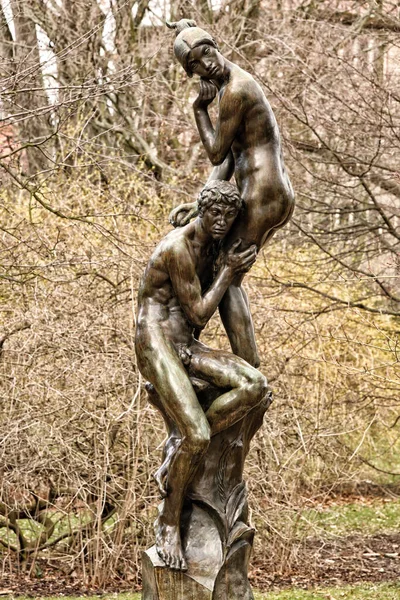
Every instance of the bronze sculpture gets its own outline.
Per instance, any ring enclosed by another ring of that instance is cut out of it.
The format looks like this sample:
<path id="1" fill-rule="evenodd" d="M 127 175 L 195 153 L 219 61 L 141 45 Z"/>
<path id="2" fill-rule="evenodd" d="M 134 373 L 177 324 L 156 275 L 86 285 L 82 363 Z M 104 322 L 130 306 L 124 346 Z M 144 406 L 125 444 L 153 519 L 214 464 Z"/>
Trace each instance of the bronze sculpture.
<path id="1" fill-rule="evenodd" d="M 242 249 L 255 244 L 258 250 L 290 219 L 294 206 L 294 194 L 283 160 L 279 131 L 274 114 L 261 88 L 250 74 L 228 60 L 219 52 L 217 44 L 210 34 L 195 25 L 195 21 L 183 20 L 168 25 L 176 30 L 177 35 L 174 46 L 175 55 L 189 76 L 198 75 L 200 79 L 200 92 L 193 105 L 196 122 L 201 139 L 210 160 L 215 167 L 209 179 L 230 180 L 233 174 L 246 208 L 243 218 L 236 222 L 226 240 L 227 248 L 239 237 L 242 241 Z M 245 292 L 241 286 L 244 274 L 239 274 L 232 283 L 219 306 L 220 314 L 232 347 L 233 352 L 255 366 L 259 365 L 253 326 Z M 184 224 L 195 212 L 195 205 L 185 205 L 174 210 L 170 218 L 174 225 Z M 208 115 L 208 107 L 218 93 L 219 114 L 215 130 Z"/>
<path id="2" fill-rule="evenodd" d="M 261 373 L 241 359 L 229 353 L 208 348 L 195 337 L 196 331 L 203 328 L 216 310 L 221 299 L 234 277 L 250 268 L 256 257 L 254 245 L 241 252 L 237 250 L 240 240 L 222 257 L 221 264 L 212 283 L 210 276 L 214 273 L 215 245 L 226 236 L 238 214 L 242 202 L 238 193 L 232 185 L 224 181 L 212 181 L 202 191 L 199 198 L 199 217 L 181 229 L 170 232 L 157 247 L 144 274 L 139 293 L 136 339 L 136 351 L 139 368 L 142 374 L 153 386 L 158 395 L 162 410 L 176 425 L 180 433 L 180 440 L 168 462 L 168 482 L 166 487 L 164 504 L 156 527 L 157 551 L 168 567 L 185 571 L 186 563 L 181 549 L 180 528 L 181 512 L 186 489 L 201 458 L 208 448 L 210 437 L 229 427 L 241 419 L 264 398 L 267 392 L 266 381 Z M 215 399 L 205 414 L 199 403 L 187 373 L 226 391 Z"/>
<path id="3" fill-rule="evenodd" d="M 257 369 L 259 363 L 248 299 L 241 285 L 245 274 L 254 263 L 258 251 L 290 217 L 293 210 L 293 192 L 283 163 L 278 128 L 272 111 L 261 89 L 251 76 L 221 55 L 213 38 L 192 21 L 183 20 L 170 26 L 177 30 L 174 53 L 190 77 L 195 73 L 201 77 L 199 96 L 193 106 L 201 139 L 214 168 L 196 203 L 177 207 L 170 216 L 175 227 L 158 245 L 146 268 L 139 291 L 136 348 L 138 367 L 145 378 L 149 399 L 162 413 L 168 432 L 162 463 L 155 476 L 163 500 L 156 523 L 156 545 L 143 554 L 143 600 L 252 600 L 253 596 L 247 577 L 247 570 L 254 532 L 248 522 L 247 495 L 243 475 L 244 462 L 252 440 L 272 399 L 265 378 Z M 199 341 L 201 331 L 218 307 L 234 354 L 209 348 Z M 219 117 L 214 131 L 206 108 L 219 93 Z M 234 173 L 238 188 L 228 182 Z"/>

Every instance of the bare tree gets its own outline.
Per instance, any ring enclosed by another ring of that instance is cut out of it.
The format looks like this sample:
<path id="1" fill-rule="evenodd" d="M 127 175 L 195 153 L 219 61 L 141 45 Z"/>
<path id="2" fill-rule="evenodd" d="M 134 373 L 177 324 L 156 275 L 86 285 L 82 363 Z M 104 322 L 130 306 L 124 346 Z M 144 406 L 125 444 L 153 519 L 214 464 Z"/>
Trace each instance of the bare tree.
<path id="1" fill-rule="evenodd" d="M 133 341 L 136 292 L 140 275 L 154 245 L 166 229 L 169 209 L 197 194 L 210 168 L 196 131 L 191 106 L 198 82 L 187 78 L 172 58 L 172 41 L 162 19 L 191 16 L 215 35 L 223 52 L 251 73 L 265 89 L 284 134 L 284 154 L 297 196 L 297 208 L 290 226 L 280 232 L 262 252 L 247 281 L 264 370 L 277 396 L 249 464 L 249 479 L 262 548 L 260 555 L 271 557 L 268 569 L 289 569 L 295 562 L 302 539 L 298 528 L 302 508 L 309 497 L 322 498 L 335 488 L 378 473 L 388 481 L 396 471 L 391 454 L 397 443 L 399 380 L 399 194 L 399 23 L 396 2 L 378 2 L 277 0 L 272 2 L 225 0 L 220 3 L 173 2 L 173 16 L 143 0 L 110 2 L 15 0 L 12 4 L 13 19 L 0 10 L 1 87 L 0 166 L 1 176 L 0 231 L 2 320 L 0 324 L 0 466 L 2 481 L 0 504 L 0 543 L 10 560 L 3 568 L 16 574 L 24 567 L 32 571 L 60 558 L 86 581 L 104 585 L 108 577 L 139 584 L 138 557 L 150 540 L 157 497 L 150 476 L 158 458 L 151 449 L 162 446 L 163 425 L 147 402 L 134 360 Z M 226 348 L 226 337 L 216 319 L 203 334 L 205 341 Z"/>

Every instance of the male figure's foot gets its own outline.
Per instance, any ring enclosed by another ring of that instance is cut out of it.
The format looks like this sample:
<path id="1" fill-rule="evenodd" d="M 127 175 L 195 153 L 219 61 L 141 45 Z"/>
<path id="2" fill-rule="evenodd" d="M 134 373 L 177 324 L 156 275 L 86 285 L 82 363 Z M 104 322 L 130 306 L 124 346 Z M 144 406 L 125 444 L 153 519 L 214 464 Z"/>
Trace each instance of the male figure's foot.
<path id="1" fill-rule="evenodd" d="M 152 475 L 156 483 L 162 499 L 168 495 L 167 482 L 168 475 L 171 462 L 178 448 L 181 441 L 181 437 L 171 436 L 166 441 L 163 454 L 164 454 L 164 459 L 162 464 L 158 470 Z"/>
<path id="2" fill-rule="evenodd" d="M 183 554 L 179 528 L 177 525 L 170 525 L 165 523 L 161 515 L 155 522 L 156 540 L 156 548 L 159 555 L 167 567 L 176 570 L 187 571 L 187 565 Z"/>

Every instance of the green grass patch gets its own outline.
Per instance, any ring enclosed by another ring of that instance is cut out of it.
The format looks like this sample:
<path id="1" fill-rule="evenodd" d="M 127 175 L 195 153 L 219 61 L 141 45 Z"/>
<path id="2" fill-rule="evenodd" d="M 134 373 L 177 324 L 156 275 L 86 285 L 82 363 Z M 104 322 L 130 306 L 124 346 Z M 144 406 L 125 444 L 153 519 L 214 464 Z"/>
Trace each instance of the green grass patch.
<path id="1" fill-rule="evenodd" d="M 87 510 L 83 510 L 77 513 L 65 513 L 49 510 L 46 514 L 55 524 L 54 530 L 51 536 L 46 542 L 50 544 L 55 540 L 68 533 L 71 535 L 80 530 L 93 520 L 94 515 Z M 44 526 L 33 519 L 19 519 L 17 523 L 25 539 L 31 542 L 37 539 L 44 530 Z M 17 545 L 17 537 L 14 532 L 6 528 L 0 529 L 0 538 L 6 543 L 13 545 Z M 117 515 L 114 515 L 103 523 L 103 531 L 110 534 L 117 521 Z"/>
<path id="2" fill-rule="evenodd" d="M 379 533 L 386 533 L 398 531 L 398 525 L 400 521 L 400 501 L 393 501 L 387 502 L 381 501 L 377 501 L 369 505 L 357 504 L 350 504 L 334 506 L 320 509 L 308 509 L 304 511 L 301 517 L 300 530 L 308 535 L 315 535 L 342 536 L 357 533 L 361 533 L 364 535 L 373 535 Z"/>
<path id="3" fill-rule="evenodd" d="M 371 584 L 365 584 L 361 586 L 357 586 L 338 588 L 325 588 L 305 591 L 293 589 L 279 592 L 273 592 L 266 594 L 255 594 L 255 600 L 400 600 L 400 584 L 394 583 L 381 584 L 383 585 Z"/>
<path id="4" fill-rule="evenodd" d="M 385 584 L 365 584 L 358 586 L 335 588 L 321 588 L 314 590 L 303 590 L 293 589 L 276 592 L 262 593 L 255 593 L 255 600 L 379 600 L 400 600 L 400 583 L 387 583 Z M 91 600 L 140 600 L 141 594 L 123 593 L 125 594 L 104 594 L 100 596 L 92 596 L 88 598 Z M 1 596 L 5 600 L 32 600 L 27 597 Z M 72 597 L 62 596 L 62 600 L 82 600 L 89 597 Z M 61 596 L 48 598 L 38 597 L 35 600 L 60 600 Z"/>

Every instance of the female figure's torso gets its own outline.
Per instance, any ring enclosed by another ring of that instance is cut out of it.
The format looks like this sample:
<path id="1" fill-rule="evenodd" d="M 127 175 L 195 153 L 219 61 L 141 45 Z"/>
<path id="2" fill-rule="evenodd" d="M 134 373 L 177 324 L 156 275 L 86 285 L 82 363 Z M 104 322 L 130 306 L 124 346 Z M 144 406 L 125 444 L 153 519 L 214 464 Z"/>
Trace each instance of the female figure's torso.
<path id="1" fill-rule="evenodd" d="M 294 195 L 284 163 L 282 154 L 279 130 L 273 111 L 261 88 L 249 74 L 234 64 L 230 80 L 221 93 L 227 95 L 224 100 L 229 100 L 229 96 L 238 96 L 243 106 L 243 115 L 232 144 L 232 148 L 235 164 L 235 179 L 246 206 L 244 217 L 239 219 L 230 233 L 228 243 L 240 237 L 245 244 L 256 243 L 260 248 L 270 230 L 284 225 L 290 217 L 293 209 Z"/>

